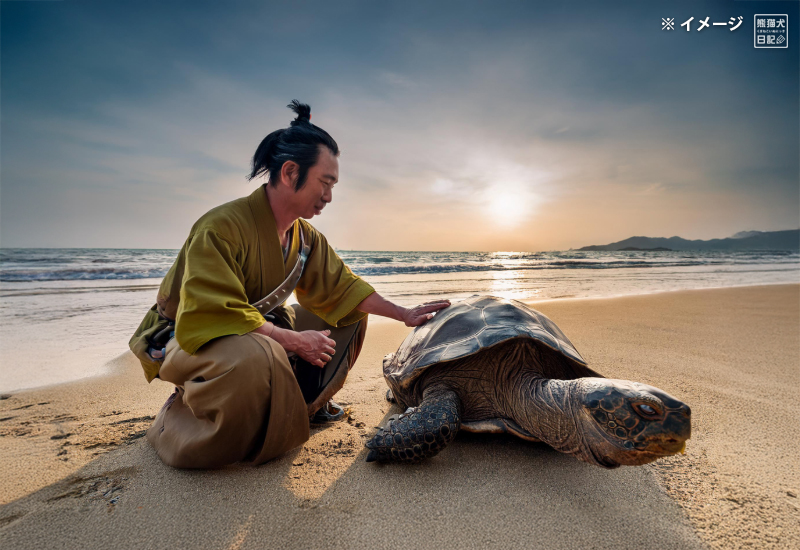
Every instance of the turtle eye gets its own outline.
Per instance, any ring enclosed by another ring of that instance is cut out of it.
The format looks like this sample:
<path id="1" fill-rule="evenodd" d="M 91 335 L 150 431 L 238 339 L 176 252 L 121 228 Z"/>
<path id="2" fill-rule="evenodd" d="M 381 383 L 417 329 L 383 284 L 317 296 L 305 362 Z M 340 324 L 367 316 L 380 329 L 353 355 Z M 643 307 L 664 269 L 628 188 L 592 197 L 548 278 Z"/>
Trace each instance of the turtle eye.
<path id="1" fill-rule="evenodd" d="M 650 418 L 658 416 L 660 413 L 656 408 L 648 404 L 644 403 L 635 404 L 634 407 L 637 413 L 646 418 Z"/>

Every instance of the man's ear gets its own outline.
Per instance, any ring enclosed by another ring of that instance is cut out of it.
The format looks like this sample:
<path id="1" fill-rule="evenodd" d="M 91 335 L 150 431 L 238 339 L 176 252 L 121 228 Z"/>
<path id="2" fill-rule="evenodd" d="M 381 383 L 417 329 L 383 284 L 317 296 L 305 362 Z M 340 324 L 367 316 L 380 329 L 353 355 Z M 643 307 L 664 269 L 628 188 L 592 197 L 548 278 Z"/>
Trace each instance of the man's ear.
<path id="1" fill-rule="evenodd" d="M 281 183 L 286 183 L 293 191 L 299 174 L 299 166 L 296 162 L 292 161 L 285 161 L 281 168 Z"/>

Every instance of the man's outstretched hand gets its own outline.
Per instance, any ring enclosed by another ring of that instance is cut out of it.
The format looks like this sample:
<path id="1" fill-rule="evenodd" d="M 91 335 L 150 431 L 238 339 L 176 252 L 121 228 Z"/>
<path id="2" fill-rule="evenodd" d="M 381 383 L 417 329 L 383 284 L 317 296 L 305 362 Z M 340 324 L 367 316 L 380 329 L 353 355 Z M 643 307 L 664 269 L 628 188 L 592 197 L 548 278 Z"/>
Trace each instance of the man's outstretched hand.
<path id="1" fill-rule="evenodd" d="M 406 326 L 415 327 L 423 324 L 433 317 L 433 313 L 449 306 L 450 301 L 446 299 L 435 300 L 410 308 L 406 308 L 391 302 L 380 296 L 377 292 L 373 292 L 357 306 L 358 310 L 366 313 L 379 315 L 404 322 Z"/>
<path id="2" fill-rule="evenodd" d="M 445 299 L 443 300 L 437 300 L 424 303 L 413 308 L 406 309 L 402 319 L 407 327 L 415 327 L 423 324 L 433 318 L 433 313 L 450 306 L 450 301 Z"/>

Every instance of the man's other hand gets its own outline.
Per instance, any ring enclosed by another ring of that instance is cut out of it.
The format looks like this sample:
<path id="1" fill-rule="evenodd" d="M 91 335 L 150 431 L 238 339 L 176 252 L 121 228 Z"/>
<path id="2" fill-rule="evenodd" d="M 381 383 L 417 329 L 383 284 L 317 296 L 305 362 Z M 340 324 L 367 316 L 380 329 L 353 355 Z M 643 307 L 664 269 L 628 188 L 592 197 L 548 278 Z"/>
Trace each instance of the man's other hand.
<path id="1" fill-rule="evenodd" d="M 411 327 L 415 327 L 423 324 L 433 318 L 433 313 L 450 306 L 450 301 L 445 299 L 443 300 L 437 300 L 428 302 L 406 310 L 403 316 L 403 320 L 406 326 Z"/>
<path id="2" fill-rule="evenodd" d="M 296 337 L 292 345 L 293 351 L 304 360 L 319 367 L 324 367 L 331 358 L 335 352 L 335 347 L 336 343 L 333 339 L 329 338 L 330 330 L 317 331 L 313 330 L 308 330 L 300 332 L 295 332 Z"/>
<path id="3" fill-rule="evenodd" d="M 273 339 L 288 352 L 293 352 L 301 358 L 315 366 L 322 367 L 329 361 L 335 352 L 336 343 L 333 339 L 329 338 L 330 330 L 317 331 L 313 330 L 298 332 L 274 326 L 269 321 L 254 331 Z"/>

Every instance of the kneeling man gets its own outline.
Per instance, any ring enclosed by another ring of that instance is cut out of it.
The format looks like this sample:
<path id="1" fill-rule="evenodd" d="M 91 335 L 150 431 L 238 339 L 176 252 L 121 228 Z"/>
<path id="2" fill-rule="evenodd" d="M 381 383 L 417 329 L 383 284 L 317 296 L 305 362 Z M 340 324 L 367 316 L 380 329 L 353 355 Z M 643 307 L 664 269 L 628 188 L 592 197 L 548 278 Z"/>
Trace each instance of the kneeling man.
<path id="1" fill-rule="evenodd" d="M 434 312 L 450 305 L 446 299 L 407 309 L 387 301 L 346 266 L 320 232 L 306 222 L 332 201 L 332 190 L 338 179 L 338 145 L 327 132 L 310 123 L 310 107 L 294 101 L 289 105 L 298 115 L 288 128 L 272 131 L 256 149 L 250 180 L 265 174 L 269 181 L 248 196 L 214 208 L 197 221 L 159 289 L 157 299 L 129 343 L 143 365 L 148 382 L 157 377 L 177 385 L 146 435 L 164 463 L 181 468 L 213 468 L 240 461 L 261 464 L 307 441 L 310 421 L 323 422 L 340 418 L 344 411 L 330 399 L 342 386 L 363 345 L 368 313 L 386 316 L 416 327 L 429 319 Z M 294 290 L 299 304 L 289 308 L 282 304 Z"/>

